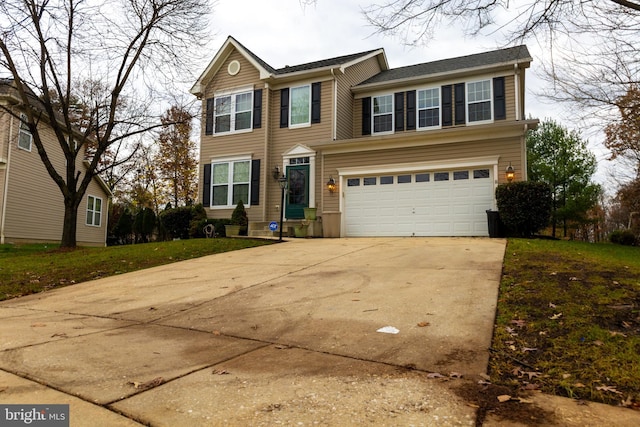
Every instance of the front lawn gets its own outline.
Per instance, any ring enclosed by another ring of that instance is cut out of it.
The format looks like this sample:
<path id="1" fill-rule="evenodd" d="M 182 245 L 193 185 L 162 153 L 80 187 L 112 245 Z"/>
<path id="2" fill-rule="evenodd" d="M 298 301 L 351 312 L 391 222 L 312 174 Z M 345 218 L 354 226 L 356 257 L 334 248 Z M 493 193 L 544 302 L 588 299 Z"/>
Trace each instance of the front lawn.
<path id="1" fill-rule="evenodd" d="M 605 244 L 544 240 L 510 239 L 505 256 L 489 370 L 492 382 L 515 389 L 538 390 L 552 394 L 638 408 L 640 398 L 640 248 Z"/>
<path id="2" fill-rule="evenodd" d="M 81 282 L 198 257 L 273 243 L 267 240 L 219 238 L 215 239 L 194 239 L 101 248 L 80 248 L 71 251 L 58 249 L 55 245 L 38 244 L 22 245 L 0 245 L 0 300 L 3 300 Z"/>

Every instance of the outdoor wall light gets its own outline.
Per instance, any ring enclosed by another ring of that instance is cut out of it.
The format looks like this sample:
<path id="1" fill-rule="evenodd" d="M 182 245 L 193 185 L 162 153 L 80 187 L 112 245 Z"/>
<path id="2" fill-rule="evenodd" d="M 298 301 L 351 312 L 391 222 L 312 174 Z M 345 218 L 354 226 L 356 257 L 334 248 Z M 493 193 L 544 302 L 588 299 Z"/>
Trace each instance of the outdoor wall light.
<path id="1" fill-rule="evenodd" d="M 507 166 L 505 173 L 506 177 L 506 178 L 508 182 L 512 182 L 514 180 L 515 176 L 515 170 L 512 166 L 510 161 L 508 168 Z"/>
<path id="2" fill-rule="evenodd" d="M 272 172 L 272 177 L 273 175 L 274 180 L 278 180 L 279 179 L 281 175 L 279 166 L 275 166 Z"/>
<path id="3" fill-rule="evenodd" d="M 330 176 L 329 180 L 326 185 L 329 192 L 332 194 L 336 191 L 337 187 L 336 183 L 332 176 Z"/>

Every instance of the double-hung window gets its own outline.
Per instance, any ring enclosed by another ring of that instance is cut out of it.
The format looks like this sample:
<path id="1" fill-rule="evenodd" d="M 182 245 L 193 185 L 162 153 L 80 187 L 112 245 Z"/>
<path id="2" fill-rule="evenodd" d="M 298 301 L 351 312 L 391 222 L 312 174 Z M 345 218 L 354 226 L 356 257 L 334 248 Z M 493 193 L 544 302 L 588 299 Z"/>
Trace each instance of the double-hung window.
<path id="1" fill-rule="evenodd" d="M 472 82 L 467 84 L 467 97 L 468 123 L 488 121 L 492 121 L 492 105 L 491 80 L 484 80 L 482 81 Z"/>
<path id="2" fill-rule="evenodd" d="M 373 133 L 391 132 L 393 129 L 393 95 L 383 95 L 381 96 L 374 96 L 372 99 L 372 103 L 373 129 Z"/>
<path id="3" fill-rule="evenodd" d="M 86 224 L 92 226 L 100 226 L 101 224 L 102 202 L 101 198 L 89 195 L 87 198 Z"/>
<path id="4" fill-rule="evenodd" d="M 217 134 L 242 131 L 251 129 L 252 121 L 252 115 L 253 93 L 252 91 L 237 93 L 215 97 L 214 122 L 214 133 Z"/>
<path id="5" fill-rule="evenodd" d="M 304 85 L 306 86 L 292 87 L 290 90 L 289 114 L 291 127 L 309 125 L 311 122 L 310 118 L 311 110 L 311 85 Z"/>
<path id="6" fill-rule="evenodd" d="M 418 128 L 423 129 L 425 128 L 440 127 L 440 88 L 432 88 L 430 89 L 419 90 L 417 94 L 418 100 Z"/>
<path id="7" fill-rule="evenodd" d="M 232 161 L 213 163 L 212 166 L 212 192 L 213 190 L 212 207 L 231 207 L 236 205 L 241 200 L 247 206 L 249 205 L 250 183 L 250 176 L 251 160 L 245 159 Z"/>
<path id="8" fill-rule="evenodd" d="M 30 130 L 26 123 L 27 119 L 26 115 L 21 114 L 20 124 L 19 128 L 18 147 L 27 151 L 31 151 L 32 141 L 32 135 Z"/>

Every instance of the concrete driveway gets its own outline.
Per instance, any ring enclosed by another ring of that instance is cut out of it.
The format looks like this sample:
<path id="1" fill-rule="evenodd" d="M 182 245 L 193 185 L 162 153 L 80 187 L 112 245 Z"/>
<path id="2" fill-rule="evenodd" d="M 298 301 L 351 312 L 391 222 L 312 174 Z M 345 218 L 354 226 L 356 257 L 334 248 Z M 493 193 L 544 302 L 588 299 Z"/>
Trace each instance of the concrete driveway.
<path id="1" fill-rule="evenodd" d="M 221 254 L 89 282 L 0 303 L 0 403 L 70 403 L 71 426 L 122 426 L 144 424 L 161 426 L 234 425 L 355 425 L 363 422 L 391 425 L 475 425 L 474 409 L 455 394 L 451 386 L 460 377 L 473 379 L 486 372 L 505 242 L 501 239 L 467 238 L 366 238 L 360 239 L 309 239 Z M 399 333 L 377 332 L 384 327 L 395 328 Z"/>

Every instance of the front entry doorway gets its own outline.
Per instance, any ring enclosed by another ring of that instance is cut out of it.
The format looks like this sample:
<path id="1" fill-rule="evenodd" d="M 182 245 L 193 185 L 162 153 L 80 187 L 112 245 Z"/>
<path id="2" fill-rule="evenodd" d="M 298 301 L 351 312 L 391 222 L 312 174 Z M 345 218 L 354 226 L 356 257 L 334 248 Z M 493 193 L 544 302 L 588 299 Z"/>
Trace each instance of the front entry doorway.
<path id="1" fill-rule="evenodd" d="M 302 164 L 300 165 L 288 165 L 287 169 L 288 191 L 286 199 L 286 207 L 285 214 L 287 219 L 300 219 L 304 218 L 304 208 L 309 207 L 309 188 L 310 168 L 309 164 Z"/>

